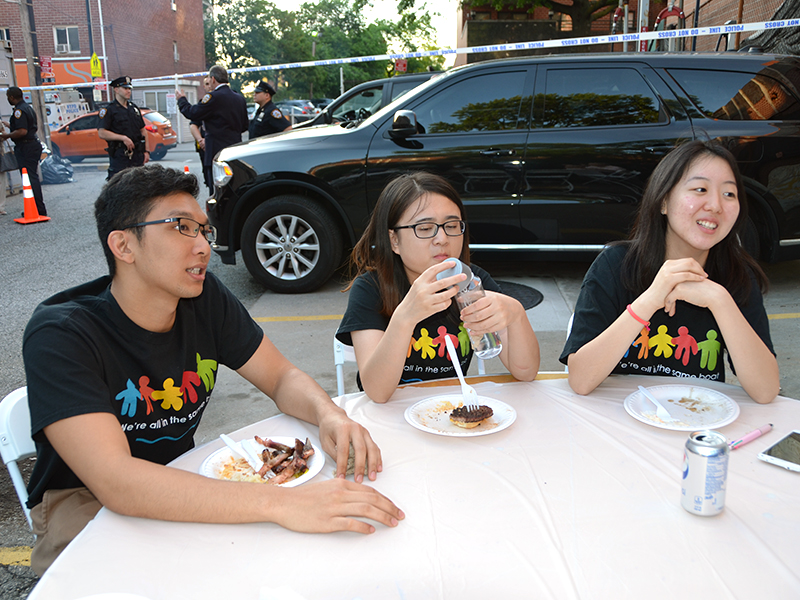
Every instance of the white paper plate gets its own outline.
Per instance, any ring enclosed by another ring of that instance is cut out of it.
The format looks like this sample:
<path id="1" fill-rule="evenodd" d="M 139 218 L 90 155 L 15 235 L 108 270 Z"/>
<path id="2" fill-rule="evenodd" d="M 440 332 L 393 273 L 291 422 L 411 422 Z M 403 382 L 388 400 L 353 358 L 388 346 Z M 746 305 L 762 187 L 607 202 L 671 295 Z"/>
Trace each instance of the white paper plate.
<path id="1" fill-rule="evenodd" d="M 200 467 L 199 472 L 200 474 L 210 478 L 223 479 L 220 473 L 223 466 L 233 458 L 233 454 L 229 448 L 225 447 L 219 449 L 206 458 Z M 319 446 L 312 442 L 312 446 L 314 450 L 314 454 L 308 462 L 308 470 L 301 476 L 278 485 L 282 487 L 294 487 L 302 484 L 311 479 L 320 472 L 325 463 L 325 456 Z M 294 446 L 295 441 L 295 437 L 277 436 L 269 436 L 269 439 L 282 444 Z M 253 448 L 260 446 L 253 440 L 243 440 L 243 443 L 253 443 Z"/>
<path id="2" fill-rule="evenodd" d="M 656 414 L 654 405 L 638 390 L 629 395 L 624 402 L 625 410 L 634 418 L 649 425 L 664 429 L 680 431 L 694 431 L 700 429 L 713 429 L 722 427 L 735 421 L 741 411 L 738 404 L 728 396 L 715 390 L 698 386 L 682 385 L 666 385 L 647 388 L 662 404 L 677 422 L 673 423 L 665 423 Z"/>
<path id="3" fill-rule="evenodd" d="M 488 397 L 478 396 L 479 404 L 491 407 L 494 415 L 477 427 L 470 429 L 461 428 L 450 421 L 449 416 L 453 409 L 463 403 L 463 398 L 461 394 L 451 394 L 432 397 L 421 401 L 407 408 L 404 414 L 406 421 L 414 427 L 422 431 L 439 435 L 465 437 L 486 435 L 498 432 L 509 427 L 515 420 L 517 415 L 515 409 L 504 402 Z"/>

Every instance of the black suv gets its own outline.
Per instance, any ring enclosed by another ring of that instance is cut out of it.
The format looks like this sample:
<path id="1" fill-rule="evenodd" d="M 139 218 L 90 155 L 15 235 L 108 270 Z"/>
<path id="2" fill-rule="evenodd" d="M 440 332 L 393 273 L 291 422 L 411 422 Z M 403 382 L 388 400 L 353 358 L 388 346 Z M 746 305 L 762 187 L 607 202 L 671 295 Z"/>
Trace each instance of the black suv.
<path id="1" fill-rule="evenodd" d="M 642 54 L 535 57 L 485 62 L 455 69 L 423 84 L 364 121 L 346 126 L 320 126 L 273 135 L 222 150 L 215 162 L 216 195 L 206 203 L 209 219 L 218 229 L 217 251 L 225 263 L 233 263 L 239 248 L 248 270 L 269 289 L 280 292 L 308 292 L 326 281 L 361 234 L 379 194 L 388 181 L 406 170 L 427 170 L 447 177 L 463 198 L 470 227 L 470 245 L 474 251 L 530 258 L 588 258 L 610 241 L 626 237 L 645 183 L 657 163 L 680 139 L 719 138 L 737 156 L 750 200 L 750 221 L 746 243 L 760 259 L 771 261 L 800 257 L 800 59 L 788 56 L 740 54 Z"/>
<path id="2" fill-rule="evenodd" d="M 324 110 L 311 120 L 303 122 L 299 127 L 304 127 L 316 125 L 343 123 L 364 120 L 404 94 L 435 76 L 443 73 L 436 71 L 399 75 L 389 78 L 366 82 L 355 86 L 325 106 Z"/>

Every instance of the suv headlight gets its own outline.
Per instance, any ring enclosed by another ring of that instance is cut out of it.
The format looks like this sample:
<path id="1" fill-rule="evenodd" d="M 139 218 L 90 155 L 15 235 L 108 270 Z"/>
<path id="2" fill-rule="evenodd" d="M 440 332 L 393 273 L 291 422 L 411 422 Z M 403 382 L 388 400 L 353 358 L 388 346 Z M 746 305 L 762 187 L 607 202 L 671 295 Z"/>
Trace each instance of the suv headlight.
<path id="1" fill-rule="evenodd" d="M 216 186 L 223 187 L 231 180 L 233 173 L 229 165 L 223 161 L 214 161 L 212 167 L 213 179 Z"/>

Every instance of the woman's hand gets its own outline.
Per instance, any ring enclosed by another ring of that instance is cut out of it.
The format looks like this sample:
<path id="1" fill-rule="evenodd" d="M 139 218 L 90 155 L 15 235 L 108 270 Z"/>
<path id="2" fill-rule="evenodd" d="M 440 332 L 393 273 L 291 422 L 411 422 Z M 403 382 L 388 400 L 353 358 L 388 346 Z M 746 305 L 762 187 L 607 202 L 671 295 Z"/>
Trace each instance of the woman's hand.
<path id="1" fill-rule="evenodd" d="M 677 284 L 670 292 L 665 299 L 665 309 L 671 317 L 675 315 L 676 301 L 681 300 L 702 308 L 707 308 L 715 312 L 715 306 L 719 305 L 720 301 L 731 296 L 727 290 L 717 283 L 709 279 L 699 281 L 688 281 Z"/>
<path id="2" fill-rule="evenodd" d="M 648 320 L 656 310 L 664 308 L 672 315 L 674 311 L 674 299 L 668 307 L 668 298 L 678 284 L 689 282 L 700 282 L 707 281 L 708 276 L 698 262 L 692 258 L 682 258 L 684 259 L 666 260 L 659 270 L 650 286 L 631 304 L 635 313 L 642 318 Z"/>
<path id="3" fill-rule="evenodd" d="M 449 307 L 458 290 L 457 284 L 465 280 L 467 276 L 462 273 L 439 280 L 435 279 L 437 275 L 453 266 L 453 261 L 447 260 L 427 268 L 415 281 L 409 291 L 396 310 L 392 318 L 399 317 L 415 325 L 423 320 Z"/>
<path id="4" fill-rule="evenodd" d="M 500 331 L 507 328 L 510 324 L 517 320 L 524 311 L 519 301 L 506 295 L 486 290 L 486 296 L 471 304 L 463 309 L 460 315 L 465 327 L 476 334 L 481 334 Z"/>

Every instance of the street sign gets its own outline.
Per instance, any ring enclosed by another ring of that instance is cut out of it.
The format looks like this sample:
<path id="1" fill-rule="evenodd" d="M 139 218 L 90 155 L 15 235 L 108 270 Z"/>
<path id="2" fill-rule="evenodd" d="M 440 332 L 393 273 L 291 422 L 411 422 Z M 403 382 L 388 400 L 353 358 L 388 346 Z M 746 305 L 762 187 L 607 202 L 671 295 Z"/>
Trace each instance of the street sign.
<path id="1" fill-rule="evenodd" d="M 395 70 L 398 72 L 406 72 L 407 70 L 407 60 L 405 59 L 397 59 L 395 62 Z"/>
<path id="2" fill-rule="evenodd" d="M 177 114 L 177 108 L 176 97 L 175 93 L 166 93 L 166 105 L 167 113 L 171 115 Z"/>
<path id="3" fill-rule="evenodd" d="M 39 58 L 40 69 L 41 71 L 41 77 L 44 79 L 54 79 L 55 77 L 52 67 L 52 58 L 50 57 L 43 56 Z"/>
<path id="4" fill-rule="evenodd" d="M 99 58 L 96 53 L 93 53 L 91 57 L 91 74 L 93 78 L 101 78 L 103 74 L 101 64 Z"/>
<path id="5" fill-rule="evenodd" d="M 107 90 L 107 84 L 103 83 L 104 84 L 95 84 L 95 88 L 96 90 L 105 91 Z M 97 82 L 98 81 L 103 81 L 102 77 L 98 76 L 93 78 L 93 81 Z"/>

